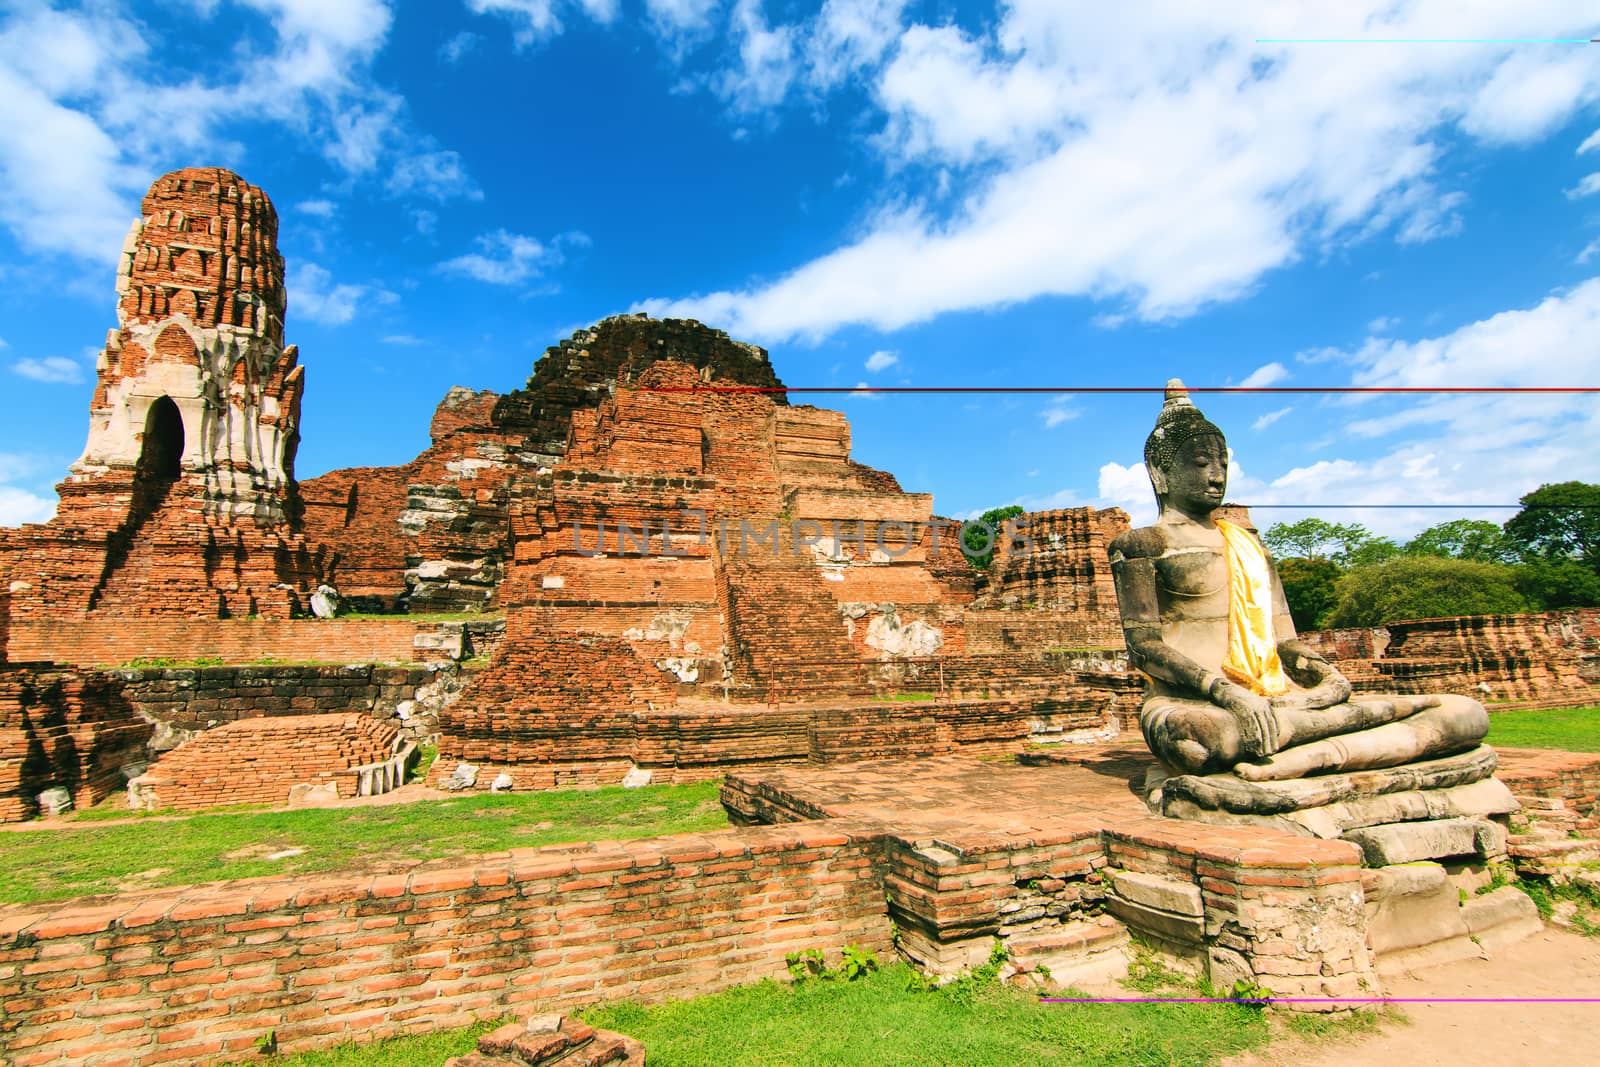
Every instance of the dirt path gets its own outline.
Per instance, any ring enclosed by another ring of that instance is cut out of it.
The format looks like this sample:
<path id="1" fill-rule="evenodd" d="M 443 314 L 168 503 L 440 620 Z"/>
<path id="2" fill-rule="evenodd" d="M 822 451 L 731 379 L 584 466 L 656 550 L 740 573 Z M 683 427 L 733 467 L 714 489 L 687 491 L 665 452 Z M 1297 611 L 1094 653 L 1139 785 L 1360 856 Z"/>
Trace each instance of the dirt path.
<path id="1" fill-rule="evenodd" d="M 1395 1067 L 1417 1067 L 1436 1063 L 1459 1067 L 1513 1067 L 1600 1063 L 1600 1004 L 1402 1004 L 1406 1019 L 1354 1040 L 1318 1046 L 1291 1039 L 1275 1042 L 1265 1050 L 1225 1061 L 1222 1067 L 1348 1067 L 1359 1064 L 1386 1064 Z M 1475 998 L 1600 997 L 1600 941 L 1548 926 L 1545 931 L 1501 950 L 1488 960 L 1475 959 L 1386 978 L 1386 993 L 1392 997 Z"/>

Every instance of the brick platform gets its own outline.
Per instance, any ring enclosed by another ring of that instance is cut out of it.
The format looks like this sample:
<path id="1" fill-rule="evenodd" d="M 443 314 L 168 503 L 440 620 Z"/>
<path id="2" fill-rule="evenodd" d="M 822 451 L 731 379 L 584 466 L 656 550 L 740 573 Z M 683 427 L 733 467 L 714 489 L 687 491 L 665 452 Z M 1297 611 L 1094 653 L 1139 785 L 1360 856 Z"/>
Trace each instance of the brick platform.
<path id="1" fill-rule="evenodd" d="M 336 714 L 247 719 L 212 728 L 163 756 L 135 783 L 142 803 L 148 809 L 196 810 L 225 805 L 256 803 L 284 804 L 293 785 L 332 783 L 340 797 L 357 796 L 356 767 L 385 761 L 392 755 L 397 734 L 393 726 L 363 714 Z"/>
<path id="2" fill-rule="evenodd" d="M 1253 828 L 1215 826 L 1151 817 L 1136 789 L 1152 759 L 1140 743 L 1058 748 L 1031 754 L 1023 766 L 957 757 L 729 774 L 723 789 L 724 803 L 739 821 L 761 823 L 836 819 L 869 820 L 886 826 L 890 909 L 908 953 L 929 968 L 947 972 L 982 963 L 994 935 L 1011 944 L 1024 972 L 1032 961 L 1048 960 L 1057 980 L 1078 973 L 1104 976 L 1118 922 L 1207 976 L 1220 989 L 1244 978 L 1283 997 L 1336 998 L 1377 995 L 1379 969 L 1482 951 L 1526 934 L 1538 925 L 1528 900 L 1513 889 L 1475 897 L 1487 874 L 1420 863 L 1415 871 L 1363 870 L 1357 846 Z M 1600 756 L 1512 752 L 1506 760 L 1511 781 L 1592 806 Z M 1519 866 L 1534 858 L 1512 845 Z M 1300 1006 L 1322 1011 L 1337 1006 L 1322 1002 Z"/>

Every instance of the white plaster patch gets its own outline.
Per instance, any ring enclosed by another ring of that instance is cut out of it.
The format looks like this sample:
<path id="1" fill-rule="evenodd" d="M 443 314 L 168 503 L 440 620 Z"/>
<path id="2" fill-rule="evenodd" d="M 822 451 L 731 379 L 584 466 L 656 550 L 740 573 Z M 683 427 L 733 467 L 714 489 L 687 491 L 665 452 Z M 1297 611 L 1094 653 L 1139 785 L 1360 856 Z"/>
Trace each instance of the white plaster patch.
<path id="1" fill-rule="evenodd" d="M 902 624 L 896 612 L 889 612 L 872 619 L 868 626 L 865 642 L 869 646 L 895 656 L 921 657 L 936 654 L 943 644 L 942 630 L 921 620 L 914 620 L 908 624 Z"/>

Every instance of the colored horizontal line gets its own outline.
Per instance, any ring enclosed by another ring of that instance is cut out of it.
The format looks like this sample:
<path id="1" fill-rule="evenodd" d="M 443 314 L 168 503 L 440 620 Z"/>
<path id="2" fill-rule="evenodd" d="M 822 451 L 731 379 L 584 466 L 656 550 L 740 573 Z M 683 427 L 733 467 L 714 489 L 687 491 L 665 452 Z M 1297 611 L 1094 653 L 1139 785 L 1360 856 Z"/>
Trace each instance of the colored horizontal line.
<path id="1" fill-rule="evenodd" d="M 1058 387 L 986 386 L 780 386 L 766 387 L 735 385 L 727 386 L 705 385 L 701 386 L 639 386 L 640 392 L 729 394 L 812 393 L 860 394 L 865 393 L 975 393 L 984 394 L 1007 393 L 1159 394 L 1166 391 L 1166 386 L 1062 386 Z M 1491 386 L 1473 387 L 1377 386 L 1185 386 L 1188 393 L 1339 394 L 1600 394 L 1600 386 L 1561 386 L 1539 387 Z"/>
<path id="2" fill-rule="evenodd" d="M 1279 1004 L 1528 1004 L 1600 1004 L 1600 997 L 1356 997 L 1345 998 L 1286 997 L 1264 996 L 1255 998 L 1157 997 L 1110 998 L 1040 998 L 1040 1003 L 1077 1004 L 1234 1004 L 1257 1005 L 1270 1003 Z"/>
<path id="3" fill-rule="evenodd" d="M 1255 44 L 1345 44 L 1358 43 L 1381 44 L 1577 44 L 1600 43 L 1600 38 L 1466 38 L 1462 39 L 1448 38 L 1307 38 L 1285 39 L 1257 38 Z"/>
<path id="4" fill-rule="evenodd" d="M 1436 507 L 1440 509 L 1467 510 L 1472 509 L 1497 511 L 1509 507 L 1554 507 L 1565 510 L 1600 510 L 1600 504 L 1236 504 L 1229 500 L 1229 507 L 1247 507 L 1254 512 L 1265 512 L 1269 510 L 1298 509 L 1302 507 L 1314 507 L 1319 510 L 1327 510 L 1336 507 L 1352 510 L 1364 510 L 1376 507 L 1392 507 L 1399 510 L 1410 510 L 1414 507 Z"/>

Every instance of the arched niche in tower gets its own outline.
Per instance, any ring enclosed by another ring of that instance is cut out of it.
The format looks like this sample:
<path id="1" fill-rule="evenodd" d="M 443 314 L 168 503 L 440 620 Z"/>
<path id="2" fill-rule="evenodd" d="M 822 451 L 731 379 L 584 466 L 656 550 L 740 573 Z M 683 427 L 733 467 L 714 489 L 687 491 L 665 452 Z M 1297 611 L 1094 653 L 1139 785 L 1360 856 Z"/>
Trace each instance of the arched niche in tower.
<path id="1" fill-rule="evenodd" d="M 182 416 L 176 404 L 170 397 L 163 395 L 152 403 L 147 414 L 138 469 L 142 477 L 159 481 L 175 481 L 181 476 L 185 442 L 185 434 Z"/>

